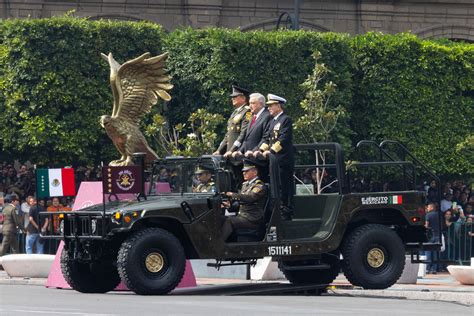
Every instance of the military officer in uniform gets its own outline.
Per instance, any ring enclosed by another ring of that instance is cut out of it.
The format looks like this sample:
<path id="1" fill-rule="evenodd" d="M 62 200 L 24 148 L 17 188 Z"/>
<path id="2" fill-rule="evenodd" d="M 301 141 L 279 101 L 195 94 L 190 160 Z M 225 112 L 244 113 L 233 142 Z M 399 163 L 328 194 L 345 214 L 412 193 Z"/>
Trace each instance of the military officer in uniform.
<path id="1" fill-rule="evenodd" d="M 239 149 L 243 142 L 251 114 L 247 105 L 247 98 L 249 94 L 249 91 L 240 87 L 232 85 L 233 93 L 229 95 L 232 99 L 232 103 L 235 109 L 228 120 L 227 127 L 227 131 L 224 138 L 217 149 L 213 154 L 216 155 L 224 155 L 224 157 L 229 158 L 233 152 Z"/>
<path id="2" fill-rule="evenodd" d="M 197 186 L 193 188 L 193 192 L 200 193 L 206 193 L 210 192 L 215 193 L 216 191 L 215 184 L 212 180 L 212 175 L 211 171 L 207 168 L 203 166 L 198 166 L 195 171 L 195 175 L 196 175 L 198 181 L 198 185 Z"/>
<path id="3" fill-rule="evenodd" d="M 267 159 L 271 154 L 275 156 L 278 167 L 280 181 L 281 203 L 282 203 L 281 214 L 283 220 L 291 220 L 293 213 L 293 205 L 294 185 L 293 181 L 294 165 L 294 159 L 292 133 L 292 119 L 282 110 L 287 100 L 274 94 L 268 94 L 267 99 L 268 110 L 273 118 L 270 123 L 261 143 L 259 146 L 259 152 L 255 152 L 254 156 L 262 155 Z"/>
<path id="4" fill-rule="evenodd" d="M 2 243 L 0 247 L 0 257 L 6 254 L 9 249 L 13 254 L 19 252 L 19 245 L 17 236 L 17 232 L 20 227 L 22 227 L 22 223 L 19 216 L 17 215 L 16 210 L 17 205 L 19 205 L 19 197 L 15 194 L 9 194 L 5 196 L 5 206 L 3 209 L 3 239 Z"/>
<path id="5" fill-rule="evenodd" d="M 264 205 L 266 200 L 267 192 L 264 183 L 258 177 L 258 171 L 255 165 L 245 163 L 242 171 L 245 182 L 242 185 L 241 193 L 226 192 L 226 196 L 230 198 L 233 203 L 229 201 L 224 202 L 224 207 L 232 210 L 237 209 L 239 213 L 235 216 L 227 216 L 224 221 L 222 228 L 222 235 L 225 242 L 235 229 L 241 228 L 258 229 L 261 227 L 264 220 Z"/>

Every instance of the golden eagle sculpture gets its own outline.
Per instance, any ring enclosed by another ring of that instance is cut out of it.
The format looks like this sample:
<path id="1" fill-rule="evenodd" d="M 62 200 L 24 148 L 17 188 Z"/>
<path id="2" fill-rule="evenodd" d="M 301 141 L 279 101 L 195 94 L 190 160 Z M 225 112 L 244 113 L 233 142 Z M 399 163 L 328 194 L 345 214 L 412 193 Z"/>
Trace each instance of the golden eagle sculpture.
<path id="1" fill-rule="evenodd" d="M 110 166 L 122 166 L 133 165 L 132 155 L 136 152 L 142 152 L 146 153 L 145 163 L 150 163 L 158 158 L 157 154 L 150 148 L 144 136 L 139 129 L 139 125 L 144 115 L 150 112 L 152 106 L 157 103 L 159 97 L 167 102 L 172 99 L 167 91 L 172 89 L 171 78 L 167 73 L 165 66 L 168 55 L 167 53 L 150 58 L 150 53 L 146 53 L 121 65 L 113 57 L 111 52 L 108 56 L 102 53 L 102 57 L 110 64 L 110 82 L 114 99 L 112 115 L 103 115 L 100 119 L 101 124 L 122 156 L 117 160 L 110 162 Z"/>

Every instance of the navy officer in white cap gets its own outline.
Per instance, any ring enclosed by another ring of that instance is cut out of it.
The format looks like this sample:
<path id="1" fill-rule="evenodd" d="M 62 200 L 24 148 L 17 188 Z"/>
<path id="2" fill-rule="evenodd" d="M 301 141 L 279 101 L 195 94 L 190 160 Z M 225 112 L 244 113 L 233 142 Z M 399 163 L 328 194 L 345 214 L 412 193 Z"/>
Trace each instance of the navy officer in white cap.
<path id="1" fill-rule="evenodd" d="M 270 122 L 268 128 L 259 145 L 259 151 L 255 152 L 254 156 L 262 155 L 267 159 L 271 153 L 274 155 L 278 164 L 278 171 L 280 180 L 281 204 L 282 202 L 281 214 L 283 220 L 291 220 L 293 213 L 293 202 L 294 186 L 293 182 L 294 164 L 294 154 L 292 134 L 293 130 L 292 121 L 290 117 L 284 113 L 284 107 L 286 100 L 279 96 L 272 94 L 268 94 L 267 99 L 268 110 L 273 118 Z"/>

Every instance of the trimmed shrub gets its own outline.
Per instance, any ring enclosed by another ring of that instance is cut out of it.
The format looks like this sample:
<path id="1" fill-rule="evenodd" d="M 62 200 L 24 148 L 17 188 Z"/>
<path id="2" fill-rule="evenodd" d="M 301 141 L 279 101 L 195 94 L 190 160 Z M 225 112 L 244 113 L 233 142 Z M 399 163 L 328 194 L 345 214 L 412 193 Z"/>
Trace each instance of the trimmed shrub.
<path id="1" fill-rule="evenodd" d="M 326 33 L 282 31 L 266 32 L 260 31 L 244 33 L 237 30 L 215 29 L 198 30 L 186 29 L 175 31 L 169 34 L 164 41 L 164 49 L 170 53 L 170 68 L 173 75 L 175 87 L 172 93 L 174 98 L 169 104 L 170 117 L 179 121 L 184 121 L 189 113 L 203 106 L 212 112 L 218 112 L 227 116 L 233 111 L 229 96 L 232 84 L 236 84 L 253 92 L 259 92 L 263 94 L 273 93 L 288 99 L 287 111 L 294 117 L 301 113 L 299 105 L 304 96 L 300 86 L 314 67 L 313 53 L 315 49 L 321 52 L 323 61 L 331 71 L 325 80 L 335 82 L 337 86 L 337 93 L 332 101 L 337 104 L 349 105 L 352 97 L 352 84 L 351 73 L 352 61 L 349 36 L 340 34 Z M 337 132 L 336 139 L 347 143 L 349 130 Z"/>
<path id="2" fill-rule="evenodd" d="M 474 129 L 474 99 L 464 95 L 466 91 L 474 91 L 474 44 L 452 43 L 446 46 L 444 42 L 424 41 L 411 34 L 383 35 L 377 32 L 355 37 L 352 43 L 356 67 L 355 76 L 356 89 L 351 109 L 352 115 L 352 126 L 359 138 L 376 140 L 391 139 L 401 141 L 422 161 L 436 172 L 446 174 L 472 174 L 474 162 L 466 155 L 458 154 L 455 146 L 465 140 Z"/>
<path id="3" fill-rule="evenodd" d="M 287 112 L 296 119 L 301 113 L 300 102 L 305 96 L 300 86 L 315 67 L 311 54 L 316 50 L 322 54 L 321 60 L 331 71 L 325 80 L 337 84 L 337 91 L 332 100 L 334 106 L 341 105 L 350 113 L 340 129 L 334 131 L 331 138 L 346 145 L 365 138 L 375 140 L 398 139 L 439 174 L 474 174 L 472 156 L 456 150 L 466 143 L 474 128 L 474 100 L 468 91 L 474 91 L 474 45 L 446 41 L 423 41 L 410 34 L 390 35 L 370 33 L 352 38 L 342 34 L 301 31 L 243 32 L 238 30 L 212 29 L 201 30 L 181 29 L 165 34 L 160 26 L 151 23 L 96 21 L 65 17 L 37 20 L 8 20 L 0 22 L 0 145 L 1 154 L 48 164 L 109 161 L 117 156 L 111 142 L 98 123 L 98 116 L 111 113 L 112 96 L 108 80 L 110 67 L 100 56 L 100 52 L 111 52 L 120 63 L 149 51 L 153 56 L 168 50 L 170 55 L 168 64 L 175 87 L 171 92 L 173 100 L 163 108 L 172 125 L 185 122 L 191 113 L 200 108 L 227 116 L 233 111 L 228 97 L 233 83 L 255 92 L 276 94 L 288 99 Z M 162 112 L 162 107 L 155 106 L 153 112 Z M 143 124 L 151 121 L 151 114 Z"/>
<path id="4" fill-rule="evenodd" d="M 63 17 L 61 18 L 41 19 L 7 20 L 0 23 L 0 94 L 2 99 L 0 105 L 0 128 L 2 152 L 7 150 L 20 159 L 30 159 L 36 163 L 60 164 L 71 164 L 79 161 L 94 162 L 116 158 L 116 154 L 112 144 L 99 124 L 99 116 L 111 113 L 113 100 L 110 88 L 108 63 L 100 57 L 100 53 L 113 52 L 115 59 L 120 62 L 136 57 L 149 50 L 153 54 L 161 53 L 162 28 L 157 24 L 103 21 L 92 21 Z"/>

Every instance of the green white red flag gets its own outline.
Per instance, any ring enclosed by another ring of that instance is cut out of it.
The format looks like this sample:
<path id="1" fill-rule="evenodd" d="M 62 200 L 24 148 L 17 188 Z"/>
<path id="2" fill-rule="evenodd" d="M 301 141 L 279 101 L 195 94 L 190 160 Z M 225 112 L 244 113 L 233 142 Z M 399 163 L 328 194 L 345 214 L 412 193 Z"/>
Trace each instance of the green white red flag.
<path id="1" fill-rule="evenodd" d="M 394 195 L 396 196 L 391 196 L 390 199 L 389 203 L 392 204 L 402 204 L 403 202 L 402 195 Z"/>
<path id="2" fill-rule="evenodd" d="M 37 198 L 57 197 L 66 196 L 72 196 L 76 195 L 75 188 L 74 168 L 58 168 L 56 169 L 36 169 L 37 191 Z"/>

